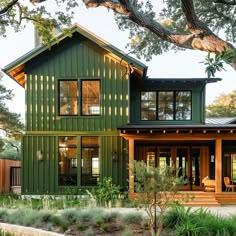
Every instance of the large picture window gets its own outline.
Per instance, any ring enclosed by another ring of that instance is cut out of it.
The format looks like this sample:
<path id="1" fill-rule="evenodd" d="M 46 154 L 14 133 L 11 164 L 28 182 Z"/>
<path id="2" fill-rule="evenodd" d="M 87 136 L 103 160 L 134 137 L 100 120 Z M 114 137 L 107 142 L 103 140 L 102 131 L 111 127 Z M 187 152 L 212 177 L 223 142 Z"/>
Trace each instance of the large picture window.
<path id="1" fill-rule="evenodd" d="M 100 115 L 100 80 L 94 80 L 88 79 L 90 80 L 59 80 L 59 115 L 63 116 L 68 115 Z"/>
<path id="2" fill-rule="evenodd" d="M 59 137 L 59 155 L 58 172 L 59 176 L 58 181 L 59 179 L 58 184 L 63 186 L 72 185 L 77 185 L 77 152 L 76 137 L 72 137 L 62 136 L 64 137 Z"/>
<path id="3" fill-rule="evenodd" d="M 191 120 L 192 98 L 191 91 L 141 91 L 141 120 Z"/>
<path id="4" fill-rule="evenodd" d="M 92 186 L 97 185 L 97 181 L 99 180 L 100 170 L 99 146 L 99 142 L 98 137 L 82 137 L 81 144 L 82 149 L 81 152 L 81 185 L 84 186 Z"/>

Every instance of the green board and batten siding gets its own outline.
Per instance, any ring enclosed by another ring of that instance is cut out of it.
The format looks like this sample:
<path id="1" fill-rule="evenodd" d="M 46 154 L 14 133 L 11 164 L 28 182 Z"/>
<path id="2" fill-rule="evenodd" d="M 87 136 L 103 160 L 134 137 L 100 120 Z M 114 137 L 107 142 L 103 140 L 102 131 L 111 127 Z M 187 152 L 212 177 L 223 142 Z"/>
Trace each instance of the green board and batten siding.
<path id="1" fill-rule="evenodd" d="M 57 182 L 58 170 L 58 136 L 78 136 L 78 150 L 80 150 L 80 136 L 100 136 L 100 160 L 101 176 L 112 176 L 114 182 L 123 186 L 127 186 L 127 143 L 119 135 L 117 127 L 127 123 L 128 115 L 128 78 L 127 69 L 125 63 L 90 41 L 76 33 L 73 37 L 64 39 L 60 44 L 54 46 L 49 50 L 45 51 L 25 64 L 26 86 L 25 84 L 26 96 L 26 133 L 23 137 L 23 167 L 22 192 L 25 194 L 32 194 L 55 193 L 62 192 Z M 67 79 L 96 78 L 101 80 L 101 116 L 84 117 L 80 116 L 72 116 L 64 117 L 58 116 L 58 79 Z M 44 159 L 41 161 L 37 161 L 37 150 L 43 150 Z M 113 151 L 117 151 L 119 161 L 114 162 L 111 157 Z M 80 162 L 80 153 L 78 152 L 77 157 Z M 78 184 L 80 175 L 78 171 Z"/>

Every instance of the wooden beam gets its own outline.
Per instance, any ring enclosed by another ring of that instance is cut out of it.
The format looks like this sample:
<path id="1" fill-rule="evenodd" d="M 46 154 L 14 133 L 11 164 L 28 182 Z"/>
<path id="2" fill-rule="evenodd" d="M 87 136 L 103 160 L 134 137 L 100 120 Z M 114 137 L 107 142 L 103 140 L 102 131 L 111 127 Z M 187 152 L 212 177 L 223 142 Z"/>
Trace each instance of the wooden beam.
<path id="1" fill-rule="evenodd" d="M 218 138 L 217 138 L 215 142 L 215 173 L 216 185 L 215 192 L 217 193 L 221 193 L 222 191 L 222 139 Z"/>
<path id="2" fill-rule="evenodd" d="M 166 132 L 165 134 L 163 133 L 157 133 L 153 131 L 151 136 L 148 132 L 148 134 L 139 133 L 139 135 L 133 134 L 124 133 L 124 130 L 120 135 L 126 139 L 130 139 L 130 138 L 138 140 L 200 140 L 198 141 L 205 140 L 215 140 L 216 138 L 216 134 L 210 133 L 203 134 L 187 133 L 181 133 L 175 134 L 177 133 L 172 133 L 170 134 Z M 223 133 L 217 134 L 217 138 L 219 138 L 223 140 L 236 140 L 236 133 L 230 133 L 230 130 L 228 133 L 224 134 Z"/>
<path id="3" fill-rule="evenodd" d="M 134 193 L 134 177 L 133 173 L 132 169 L 133 170 L 134 154 L 134 139 L 130 139 L 128 140 L 129 142 L 129 193 Z"/>

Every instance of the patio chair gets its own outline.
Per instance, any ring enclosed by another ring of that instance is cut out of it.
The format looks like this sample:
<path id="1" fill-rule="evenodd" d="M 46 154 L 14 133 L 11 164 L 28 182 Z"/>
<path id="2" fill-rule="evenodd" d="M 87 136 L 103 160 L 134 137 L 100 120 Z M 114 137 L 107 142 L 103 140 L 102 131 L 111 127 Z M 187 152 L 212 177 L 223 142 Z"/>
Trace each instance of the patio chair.
<path id="1" fill-rule="evenodd" d="M 224 182 L 226 187 L 226 191 L 230 192 L 229 191 L 231 190 L 232 192 L 235 191 L 236 185 L 231 184 L 230 178 L 228 177 L 224 177 Z"/>

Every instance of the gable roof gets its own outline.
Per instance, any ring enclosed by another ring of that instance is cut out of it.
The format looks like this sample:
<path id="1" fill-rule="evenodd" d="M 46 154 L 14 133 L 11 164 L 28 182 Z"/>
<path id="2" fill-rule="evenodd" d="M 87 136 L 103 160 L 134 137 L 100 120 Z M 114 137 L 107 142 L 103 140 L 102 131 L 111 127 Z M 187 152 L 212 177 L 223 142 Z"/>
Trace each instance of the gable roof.
<path id="1" fill-rule="evenodd" d="M 146 76 L 147 66 L 116 47 L 112 45 L 78 24 L 74 24 L 76 25 L 72 26 L 71 31 L 72 35 L 76 32 L 77 32 L 95 43 L 104 49 L 114 54 L 131 65 L 132 65 L 132 67 L 140 76 L 144 78 Z M 31 50 L 17 59 L 12 62 L 4 67 L 3 70 L 8 75 L 23 87 L 24 87 L 25 82 L 24 73 L 24 67 L 25 63 L 26 63 L 40 54 L 49 49 L 48 45 L 43 44 Z M 56 38 L 51 44 L 51 48 L 52 47 L 57 44 L 64 39 L 70 37 L 70 36 L 60 33 Z"/>

